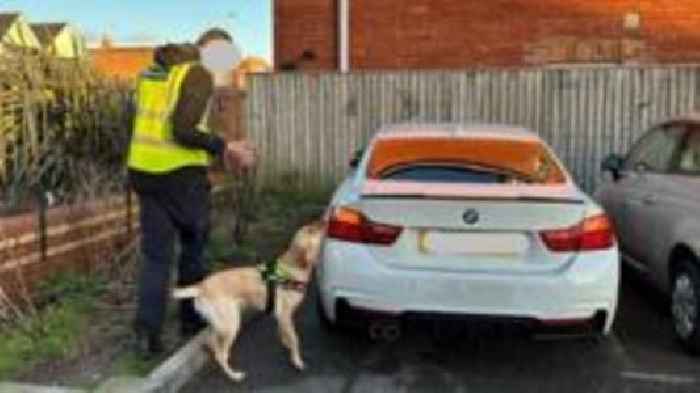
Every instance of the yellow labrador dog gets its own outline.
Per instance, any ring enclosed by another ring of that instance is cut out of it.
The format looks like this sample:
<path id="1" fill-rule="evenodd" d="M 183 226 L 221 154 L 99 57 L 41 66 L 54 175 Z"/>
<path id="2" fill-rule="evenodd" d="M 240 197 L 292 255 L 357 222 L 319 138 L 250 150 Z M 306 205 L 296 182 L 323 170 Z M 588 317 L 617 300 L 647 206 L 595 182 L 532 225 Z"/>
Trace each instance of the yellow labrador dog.
<path id="1" fill-rule="evenodd" d="M 231 368 L 229 364 L 230 350 L 239 332 L 243 310 L 249 308 L 265 310 L 268 300 L 268 287 L 258 268 L 253 267 L 226 270 L 212 275 L 197 285 L 176 289 L 173 296 L 177 299 L 194 299 L 195 308 L 211 326 L 212 332 L 207 342 L 217 362 L 234 382 L 241 382 L 245 377 L 245 373 Z M 323 226 L 318 222 L 303 227 L 296 233 L 289 248 L 278 260 L 279 268 L 284 270 L 287 278 L 276 287 L 273 314 L 277 321 L 282 344 L 289 350 L 292 365 L 299 370 L 303 370 L 305 366 L 299 348 L 299 341 L 293 321 L 294 313 L 304 299 L 306 286 L 311 278 L 313 268 L 319 257 Z"/>

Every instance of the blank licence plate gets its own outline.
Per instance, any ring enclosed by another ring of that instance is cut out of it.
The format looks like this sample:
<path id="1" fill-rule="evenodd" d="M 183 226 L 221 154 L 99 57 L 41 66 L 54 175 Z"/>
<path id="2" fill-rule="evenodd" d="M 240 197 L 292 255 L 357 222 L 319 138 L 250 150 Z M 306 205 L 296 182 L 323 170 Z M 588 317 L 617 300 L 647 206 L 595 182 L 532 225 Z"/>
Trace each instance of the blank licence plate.
<path id="1" fill-rule="evenodd" d="M 439 255 L 470 255 L 493 256 L 516 256 L 523 255 L 527 251 L 528 243 L 527 237 L 522 234 L 477 233 L 443 232 L 433 231 L 428 232 L 422 232 L 419 236 L 419 249 L 424 253 Z"/>

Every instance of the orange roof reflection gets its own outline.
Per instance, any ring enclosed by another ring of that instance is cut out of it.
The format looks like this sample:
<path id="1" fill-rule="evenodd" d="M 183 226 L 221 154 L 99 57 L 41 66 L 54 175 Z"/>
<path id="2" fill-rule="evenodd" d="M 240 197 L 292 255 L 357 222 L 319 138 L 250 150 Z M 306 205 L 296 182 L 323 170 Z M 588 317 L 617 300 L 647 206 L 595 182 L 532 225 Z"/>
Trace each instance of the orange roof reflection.
<path id="1" fill-rule="evenodd" d="M 562 169 L 541 142 L 536 140 L 516 140 L 501 138 L 469 138 L 429 137 L 393 138 L 379 138 L 375 144 L 369 164 L 367 176 L 371 179 L 379 179 L 388 171 L 408 165 L 419 163 L 462 165 L 476 165 L 516 173 L 525 177 L 533 183 L 550 184 L 561 184 L 566 182 L 566 177 Z"/>

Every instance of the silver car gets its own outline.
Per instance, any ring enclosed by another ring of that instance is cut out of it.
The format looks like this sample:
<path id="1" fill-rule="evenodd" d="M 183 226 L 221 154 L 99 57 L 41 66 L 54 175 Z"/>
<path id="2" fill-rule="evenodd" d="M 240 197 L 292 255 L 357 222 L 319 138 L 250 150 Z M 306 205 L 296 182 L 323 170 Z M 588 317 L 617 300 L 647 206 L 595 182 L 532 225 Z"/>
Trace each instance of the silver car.
<path id="1" fill-rule="evenodd" d="M 612 219 L 619 237 L 620 248 L 625 262 L 645 273 L 655 285 L 670 296 L 674 329 L 679 340 L 688 351 L 700 355 L 700 113 L 664 122 L 652 128 L 637 142 L 626 157 L 612 155 L 603 162 L 603 170 L 611 173 L 612 179 L 610 183 L 603 186 L 596 196 Z"/>

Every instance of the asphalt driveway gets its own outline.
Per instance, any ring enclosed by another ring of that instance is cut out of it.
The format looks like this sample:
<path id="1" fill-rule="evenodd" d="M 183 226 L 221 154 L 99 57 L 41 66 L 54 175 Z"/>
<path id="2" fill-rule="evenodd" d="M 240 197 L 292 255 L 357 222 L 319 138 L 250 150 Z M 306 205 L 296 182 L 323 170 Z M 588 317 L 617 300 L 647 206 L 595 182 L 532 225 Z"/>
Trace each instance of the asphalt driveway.
<path id="1" fill-rule="evenodd" d="M 431 329 L 420 326 L 408 331 L 400 341 L 390 344 L 372 343 L 360 334 L 336 335 L 324 331 L 317 320 L 312 300 L 307 301 L 297 318 L 308 370 L 300 374 L 291 368 L 276 336 L 274 321 L 266 319 L 251 322 L 244 330 L 233 353 L 233 362 L 248 373 L 247 381 L 239 385 L 231 384 L 213 364 L 203 370 L 183 391 L 188 393 L 203 392 L 318 392 L 361 393 L 388 392 L 499 392 L 581 393 L 586 392 L 700 392 L 700 359 L 691 358 L 680 351 L 673 341 L 669 318 L 663 298 L 626 271 L 624 276 L 620 309 L 613 336 L 599 344 L 589 340 L 539 341 L 528 339 L 508 331 L 477 329 L 446 340 L 434 340 Z"/>

